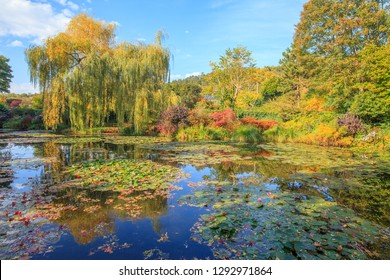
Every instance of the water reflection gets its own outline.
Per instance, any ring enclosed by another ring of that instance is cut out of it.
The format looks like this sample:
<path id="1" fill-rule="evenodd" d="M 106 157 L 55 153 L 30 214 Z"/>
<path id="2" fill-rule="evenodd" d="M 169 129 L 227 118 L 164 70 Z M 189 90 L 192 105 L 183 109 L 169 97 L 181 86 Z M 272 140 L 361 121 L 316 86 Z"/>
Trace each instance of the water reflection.
<path id="1" fill-rule="evenodd" d="M 160 234 L 160 225 L 159 218 L 167 213 L 168 207 L 166 195 L 160 193 L 146 192 L 134 192 L 125 196 L 124 193 L 105 191 L 82 191 L 73 188 L 58 192 L 55 199 L 48 205 L 41 207 L 41 210 L 50 218 L 69 229 L 78 244 L 87 244 L 93 241 L 99 236 L 109 233 L 115 233 L 115 220 L 117 219 L 136 222 L 138 220 L 149 219 L 155 232 Z"/>

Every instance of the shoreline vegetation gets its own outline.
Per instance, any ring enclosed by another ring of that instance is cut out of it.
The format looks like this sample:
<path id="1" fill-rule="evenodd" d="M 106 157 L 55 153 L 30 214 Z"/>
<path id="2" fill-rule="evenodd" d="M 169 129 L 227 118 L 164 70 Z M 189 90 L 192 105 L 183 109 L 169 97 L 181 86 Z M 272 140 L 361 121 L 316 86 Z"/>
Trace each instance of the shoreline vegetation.
<path id="1" fill-rule="evenodd" d="M 283 54 L 278 66 L 257 67 L 251 51 L 244 46 L 229 48 L 215 61 L 210 62 L 211 72 L 179 80 L 169 81 L 171 53 L 164 45 L 164 33 L 157 30 L 155 41 L 149 44 L 115 42 L 115 25 L 96 20 L 82 13 L 73 18 L 65 31 L 49 38 L 40 45 L 30 46 L 25 52 L 32 82 L 38 87 L 41 93 L 33 95 L 0 94 L 0 127 L 7 129 L 44 129 L 82 134 L 95 133 L 118 133 L 126 135 L 144 135 L 169 137 L 178 141 L 227 140 L 241 143 L 278 142 L 304 143 L 324 146 L 347 147 L 388 152 L 390 140 L 390 42 L 390 16 L 389 5 L 380 1 L 356 1 L 340 2 L 311 0 L 305 4 L 290 47 Z"/>

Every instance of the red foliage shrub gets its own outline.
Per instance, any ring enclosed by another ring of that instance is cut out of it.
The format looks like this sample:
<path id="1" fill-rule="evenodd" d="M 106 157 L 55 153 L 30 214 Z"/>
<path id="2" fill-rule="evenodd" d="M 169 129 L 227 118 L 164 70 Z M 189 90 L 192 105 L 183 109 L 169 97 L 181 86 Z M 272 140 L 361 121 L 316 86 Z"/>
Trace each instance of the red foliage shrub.
<path id="1" fill-rule="evenodd" d="M 184 126 L 188 124 L 188 121 L 189 111 L 187 107 L 180 106 L 177 106 L 173 107 L 169 107 L 166 111 L 161 114 L 157 127 L 157 128 L 163 136 L 167 136 L 169 137 L 175 134 L 178 130 L 180 126 Z"/>
<path id="2" fill-rule="evenodd" d="M 18 99 L 9 99 L 8 98 L 7 103 L 10 108 L 15 108 L 19 107 L 22 102 L 22 100 Z"/>
<path id="3" fill-rule="evenodd" d="M 25 116 L 21 122 L 19 129 L 22 130 L 27 130 L 31 124 L 33 119 L 35 118 L 32 116 L 26 116 L 26 118 Z"/>
<path id="4" fill-rule="evenodd" d="M 342 126 L 346 127 L 348 136 L 356 136 L 357 133 L 366 131 L 366 129 L 361 118 L 360 118 L 356 115 L 352 113 L 348 113 L 338 118 L 337 123 L 339 127 L 343 127 Z"/>
<path id="5" fill-rule="evenodd" d="M 216 127 L 221 127 L 229 129 L 230 128 L 234 125 L 234 123 L 237 119 L 235 112 L 232 109 L 228 108 L 223 111 L 218 111 L 212 114 L 211 117 L 214 121 L 213 126 Z"/>
<path id="6" fill-rule="evenodd" d="M 258 120 L 253 117 L 245 117 L 239 120 L 246 125 L 251 125 L 256 127 L 264 131 L 269 129 L 276 125 L 278 123 L 274 120 Z"/>

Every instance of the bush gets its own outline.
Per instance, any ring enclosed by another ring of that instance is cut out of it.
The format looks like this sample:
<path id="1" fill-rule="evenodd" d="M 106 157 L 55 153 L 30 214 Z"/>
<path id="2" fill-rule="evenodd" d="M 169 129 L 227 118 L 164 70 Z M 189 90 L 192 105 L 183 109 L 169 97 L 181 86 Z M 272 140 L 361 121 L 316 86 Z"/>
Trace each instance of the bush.
<path id="1" fill-rule="evenodd" d="M 20 124 L 20 127 L 18 129 L 22 130 L 26 130 L 29 129 L 30 125 L 31 125 L 34 118 L 33 116 L 27 116 L 23 118 Z"/>
<path id="2" fill-rule="evenodd" d="M 234 131 L 233 135 L 232 140 L 235 141 L 243 143 L 256 143 L 260 142 L 261 138 L 261 134 L 258 128 L 250 125 L 244 125 L 239 127 Z"/>
<path id="3" fill-rule="evenodd" d="M 230 130 L 234 129 L 235 123 L 237 119 L 235 112 L 232 109 L 228 108 L 223 111 L 218 111 L 212 114 L 211 117 L 214 120 L 213 127 L 222 127 Z"/>
<path id="4" fill-rule="evenodd" d="M 339 127 L 344 127 L 346 128 L 346 132 L 348 136 L 356 136 L 357 133 L 366 131 L 366 129 L 364 125 L 362 120 L 356 115 L 352 113 L 348 113 L 338 118 L 337 123 Z"/>
<path id="5" fill-rule="evenodd" d="M 187 142 L 192 141 L 197 141 L 206 140 L 207 138 L 206 130 L 202 125 L 198 126 L 194 126 L 183 128 L 185 127 L 179 128 L 176 138 L 179 141 Z"/>
<path id="6" fill-rule="evenodd" d="M 41 114 L 37 115 L 33 118 L 31 123 L 29 127 L 28 128 L 28 129 L 37 130 L 42 130 L 44 129 L 43 118 Z"/>
<path id="7" fill-rule="evenodd" d="M 22 102 L 22 100 L 20 99 L 9 99 L 6 101 L 9 107 L 11 108 L 15 108 L 19 107 Z"/>
<path id="8" fill-rule="evenodd" d="M 20 129 L 22 121 L 23 121 L 24 117 L 18 116 L 9 119 L 3 123 L 3 128 L 14 129 Z"/>
<path id="9" fill-rule="evenodd" d="M 6 105 L 4 103 L 0 102 L 0 127 L 2 127 L 4 122 L 6 122 L 10 117 L 10 111 Z"/>
<path id="10" fill-rule="evenodd" d="M 188 108 L 181 106 L 175 106 L 173 107 L 169 107 L 166 111 L 161 114 L 157 127 L 160 133 L 164 136 L 170 137 L 176 134 L 180 127 L 184 127 L 189 124 L 188 120 L 189 112 Z"/>
<path id="11" fill-rule="evenodd" d="M 185 127 L 179 128 L 176 138 L 179 141 L 183 141 L 187 142 L 191 141 L 214 140 L 223 140 L 225 141 L 230 139 L 231 137 L 231 133 L 226 129 L 219 127 L 205 127 L 202 125 L 197 126 Z"/>
<path id="12" fill-rule="evenodd" d="M 245 117 L 239 120 L 244 124 L 254 126 L 262 130 L 263 131 L 273 128 L 277 123 L 275 120 L 258 120 L 253 117 Z"/>
<path id="13" fill-rule="evenodd" d="M 204 125 L 202 126 L 207 126 L 211 121 L 210 114 L 206 112 L 207 111 L 201 108 L 200 108 L 198 109 L 194 109 L 189 112 L 188 120 L 191 125 L 195 126 Z"/>
<path id="14" fill-rule="evenodd" d="M 221 127 L 207 127 L 206 130 L 207 139 L 212 140 L 223 140 L 225 141 L 230 139 L 231 137 L 231 132 L 228 130 Z"/>

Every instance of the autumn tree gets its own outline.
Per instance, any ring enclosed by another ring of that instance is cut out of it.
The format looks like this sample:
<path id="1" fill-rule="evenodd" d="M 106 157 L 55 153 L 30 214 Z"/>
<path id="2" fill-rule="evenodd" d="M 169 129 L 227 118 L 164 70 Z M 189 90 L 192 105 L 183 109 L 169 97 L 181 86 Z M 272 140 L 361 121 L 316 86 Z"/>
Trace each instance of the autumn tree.
<path id="1" fill-rule="evenodd" d="M 9 59 L 5 57 L 2 55 L 0 55 L 0 93 L 2 93 L 9 92 L 11 80 L 13 78 L 12 71 L 12 70 L 9 64 Z"/>
<path id="2" fill-rule="evenodd" d="M 252 53 L 244 47 L 235 47 L 237 48 L 230 49 L 230 48 L 225 51 L 225 55 L 219 57 L 219 63 L 211 62 L 212 71 L 208 77 L 211 84 L 213 85 L 212 94 L 218 98 L 224 106 L 229 106 L 234 109 L 236 105 L 237 99 L 240 94 L 249 81 L 250 72 L 249 70 L 254 68 L 255 62 L 252 57 Z"/>
<path id="3" fill-rule="evenodd" d="M 38 86 L 43 94 L 43 108 L 45 125 L 49 128 L 56 126 L 64 121 L 64 116 L 69 119 L 72 127 L 79 129 L 102 126 L 111 115 L 115 116 L 119 126 L 129 125 L 136 132 L 142 132 L 153 115 L 158 116 L 161 108 L 169 105 L 169 98 L 164 98 L 160 89 L 167 78 L 169 70 L 170 52 L 162 44 L 163 34 L 158 32 L 154 43 L 149 45 L 141 44 L 132 44 L 125 42 L 115 46 L 115 25 L 97 21 L 84 14 L 80 14 L 72 19 L 66 30 L 53 37 L 48 38 L 42 46 L 31 46 L 26 52 L 32 82 Z"/>

